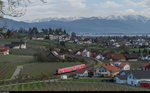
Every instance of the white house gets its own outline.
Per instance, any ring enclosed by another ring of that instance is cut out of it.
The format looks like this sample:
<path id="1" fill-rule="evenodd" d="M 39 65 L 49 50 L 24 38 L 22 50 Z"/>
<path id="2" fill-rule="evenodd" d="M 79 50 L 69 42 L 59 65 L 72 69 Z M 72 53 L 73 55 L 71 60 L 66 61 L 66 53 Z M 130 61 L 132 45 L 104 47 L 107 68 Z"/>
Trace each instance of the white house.
<path id="1" fill-rule="evenodd" d="M 89 51 L 85 49 L 82 53 L 82 56 L 85 57 L 90 57 L 90 51 Z"/>
<path id="2" fill-rule="evenodd" d="M 120 74 L 115 77 L 116 83 L 121 84 L 127 84 L 127 78 L 130 72 L 130 70 L 125 70 L 118 73 Z"/>
<path id="3" fill-rule="evenodd" d="M 145 56 L 147 57 L 143 57 L 140 59 L 150 61 L 150 55 Z"/>
<path id="4" fill-rule="evenodd" d="M 61 79 L 67 79 L 67 75 L 61 75 Z"/>
<path id="5" fill-rule="evenodd" d="M 80 77 L 87 76 L 88 76 L 88 71 L 85 69 L 81 69 L 76 71 L 76 76 Z"/>
<path id="6" fill-rule="evenodd" d="M 96 56 L 96 59 L 100 60 L 104 60 L 106 58 L 104 57 L 100 54 Z"/>
<path id="7" fill-rule="evenodd" d="M 136 70 L 132 71 L 131 72 L 128 76 L 127 79 L 127 84 L 131 85 L 132 86 L 140 86 L 140 83 L 143 81 L 150 81 L 150 71 L 149 71 Z"/>
<path id="8" fill-rule="evenodd" d="M 11 44 L 7 44 L 4 46 L 10 47 L 8 48 L 19 49 L 26 49 L 27 47 L 26 46 L 26 42 L 11 42 Z"/>
<path id="9" fill-rule="evenodd" d="M 81 51 L 79 51 L 75 54 L 77 55 L 81 55 L 82 54 Z"/>

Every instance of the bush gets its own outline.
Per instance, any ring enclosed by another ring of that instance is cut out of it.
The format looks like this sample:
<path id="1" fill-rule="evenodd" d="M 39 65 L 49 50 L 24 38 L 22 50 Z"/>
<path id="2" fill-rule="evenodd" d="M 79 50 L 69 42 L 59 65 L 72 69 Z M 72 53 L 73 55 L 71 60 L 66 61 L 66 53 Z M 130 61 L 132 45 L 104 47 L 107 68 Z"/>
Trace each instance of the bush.
<path id="1" fill-rule="evenodd" d="M 46 62 L 47 61 L 47 57 L 46 53 L 42 52 L 40 52 L 35 54 L 34 55 L 35 59 L 39 62 Z"/>

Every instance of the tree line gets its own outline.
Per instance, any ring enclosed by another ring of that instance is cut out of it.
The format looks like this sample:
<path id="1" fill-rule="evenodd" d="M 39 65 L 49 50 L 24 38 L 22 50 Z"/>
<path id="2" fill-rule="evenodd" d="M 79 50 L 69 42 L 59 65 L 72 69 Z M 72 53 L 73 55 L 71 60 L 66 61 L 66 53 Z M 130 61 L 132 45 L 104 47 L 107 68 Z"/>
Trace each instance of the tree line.
<path id="1" fill-rule="evenodd" d="M 0 27 L 0 38 L 20 38 L 18 39 L 22 38 L 27 37 L 31 39 L 33 38 L 31 37 L 41 37 L 45 36 L 46 39 L 49 39 L 49 35 L 68 35 L 68 34 L 64 28 L 64 30 L 60 28 L 54 29 L 48 28 L 50 29 L 41 29 L 40 32 L 37 28 L 37 27 L 30 28 L 27 30 L 21 27 L 21 28 L 18 29 L 20 30 L 15 30 L 11 29 L 10 31 L 10 29 L 6 29 L 6 27 L 2 27 L 1 29 Z"/>

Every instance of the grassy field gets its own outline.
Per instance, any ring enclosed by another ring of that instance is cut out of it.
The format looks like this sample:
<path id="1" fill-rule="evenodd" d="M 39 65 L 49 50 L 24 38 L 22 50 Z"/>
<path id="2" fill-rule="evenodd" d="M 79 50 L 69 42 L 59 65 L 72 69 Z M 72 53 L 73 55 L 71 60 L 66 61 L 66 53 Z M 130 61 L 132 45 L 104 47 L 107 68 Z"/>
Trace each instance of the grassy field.
<path id="1" fill-rule="evenodd" d="M 0 63 L 0 80 L 6 79 L 10 79 L 14 72 L 17 66 L 15 64 L 9 63 Z"/>
<path id="2" fill-rule="evenodd" d="M 11 77 L 18 65 L 21 65 L 30 63 L 34 61 L 32 56 L 15 56 L 11 55 L 7 56 L 2 56 L 1 54 L 0 59 L 0 80 L 5 79 L 10 79 Z"/>
<path id="3" fill-rule="evenodd" d="M 4 56 L 0 55 L 0 60 L 1 58 L 0 63 L 15 63 L 13 64 L 17 63 L 16 64 L 20 65 L 33 62 L 34 61 L 33 56 L 22 56 L 10 55 Z"/>
<path id="4" fill-rule="evenodd" d="M 83 63 L 77 62 L 71 62 L 59 63 L 53 62 L 55 63 L 36 63 L 28 64 L 24 65 L 23 73 L 24 75 L 28 75 L 34 77 L 39 77 L 43 74 L 41 73 L 45 73 L 49 76 L 53 76 L 52 75 L 56 74 L 56 69 L 61 68 L 72 66 L 81 64 Z"/>
<path id="5" fill-rule="evenodd" d="M 44 82 L 40 82 L 38 83 L 22 84 L 14 85 L 7 87 L 0 88 L 0 91 L 150 91 L 150 89 L 146 89 L 138 87 L 134 87 L 125 85 L 121 85 L 112 83 L 108 83 L 96 82 L 90 83 L 92 82 L 46 82 L 48 83 Z"/>

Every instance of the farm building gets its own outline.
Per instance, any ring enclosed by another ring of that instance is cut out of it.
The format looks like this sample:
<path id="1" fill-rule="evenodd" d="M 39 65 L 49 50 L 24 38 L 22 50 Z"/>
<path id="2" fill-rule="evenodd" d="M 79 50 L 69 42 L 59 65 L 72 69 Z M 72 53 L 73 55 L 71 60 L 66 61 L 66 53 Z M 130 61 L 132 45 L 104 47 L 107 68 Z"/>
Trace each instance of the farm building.
<path id="1" fill-rule="evenodd" d="M 85 69 L 80 69 L 76 71 L 76 76 L 83 77 L 84 76 L 88 76 L 88 71 Z"/>
<path id="2" fill-rule="evenodd" d="M 130 70 L 130 66 L 128 62 L 110 62 L 110 65 L 114 65 L 120 69 L 121 70 Z"/>
<path id="3" fill-rule="evenodd" d="M 11 42 L 11 44 L 7 44 L 4 46 L 6 46 L 13 49 L 26 49 L 26 42 Z"/>
<path id="4" fill-rule="evenodd" d="M 61 75 L 61 79 L 67 79 L 67 75 Z"/>
<path id="5" fill-rule="evenodd" d="M 9 48 L 7 47 L 0 47 L 0 55 L 9 55 Z"/>
<path id="6" fill-rule="evenodd" d="M 133 62 L 138 61 L 138 55 L 136 54 L 125 54 L 126 60 L 129 61 L 135 61 Z"/>
<path id="7" fill-rule="evenodd" d="M 134 86 L 140 86 L 140 83 L 143 81 L 150 81 L 150 71 L 149 71 L 135 70 L 134 71 L 130 71 L 132 72 L 128 75 L 127 80 L 127 84 Z"/>
<path id="8" fill-rule="evenodd" d="M 104 76 L 105 78 L 105 76 L 109 77 L 113 77 L 117 75 L 119 73 L 120 69 L 117 67 L 113 65 L 107 64 L 103 65 L 99 68 L 99 74 L 100 76 Z"/>
<path id="9" fill-rule="evenodd" d="M 143 70 L 150 70 L 150 62 L 147 63 L 143 65 Z"/>

